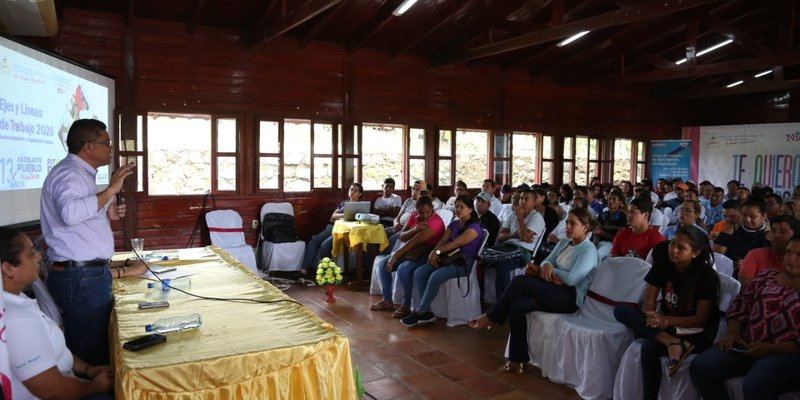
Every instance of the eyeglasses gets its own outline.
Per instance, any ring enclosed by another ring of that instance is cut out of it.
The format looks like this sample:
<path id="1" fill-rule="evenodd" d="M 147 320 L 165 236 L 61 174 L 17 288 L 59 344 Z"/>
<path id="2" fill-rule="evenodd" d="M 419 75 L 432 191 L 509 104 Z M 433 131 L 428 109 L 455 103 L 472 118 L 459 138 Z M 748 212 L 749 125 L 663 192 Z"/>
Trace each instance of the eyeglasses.
<path id="1" fill-rule="evenodd" d="M 113 146 L 112 145 L 110 140 L 106 140 L 108 141 L 91 141 L 86 143 L 96 144 L 100 144 L 109 147 Z"/>

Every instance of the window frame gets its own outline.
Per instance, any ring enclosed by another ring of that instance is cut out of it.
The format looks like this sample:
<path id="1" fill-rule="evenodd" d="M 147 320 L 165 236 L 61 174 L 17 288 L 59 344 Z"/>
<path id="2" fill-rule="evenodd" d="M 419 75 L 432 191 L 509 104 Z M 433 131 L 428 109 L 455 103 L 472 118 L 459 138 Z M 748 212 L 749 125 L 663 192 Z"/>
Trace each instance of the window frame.
<path id="1" fill-rule="evenodd" d="M 241 181 L 241 150 L 241 121 L 234 115 L 229 115 L 223 114 L 217 115 L 211 114 L 211 166 L 211 192 L 215 194 L 223 194 L 232 193 L 239 194 L 242 188 Z M 235 160 L 236 171 L 235 172 L 236 182 L 234 190 L 218 190 L 218 169 L 217 165 L 219 157 L 233 157 Z M 235 130 L 235 150 L 232 152 L 220 152 L 218 149 L 219 145 L 218 140 L 218 121 L 221 119 L 230 119 L 234 120 L 236 125 Z"/>

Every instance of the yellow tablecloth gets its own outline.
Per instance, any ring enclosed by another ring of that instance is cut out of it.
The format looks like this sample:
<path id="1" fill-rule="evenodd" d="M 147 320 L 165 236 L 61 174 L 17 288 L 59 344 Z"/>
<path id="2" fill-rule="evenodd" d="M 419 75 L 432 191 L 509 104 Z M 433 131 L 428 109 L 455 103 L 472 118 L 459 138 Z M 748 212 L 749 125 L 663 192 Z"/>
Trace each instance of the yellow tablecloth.
<path id="1" fill-rule="evenodd" d="M 332 255 L 335 257 L 344 250 L 344 236 L 349 234 L 350 247 L 354 247 L 360 244 L 379 244 L 379 251 L 383 251 L 388 245 L 388 239 L 383 225 L 379 224 L 364 223 L 356 221 L 347 221 L 337 220 L 334 225 L 332 232 L 333 240 Z"/>
<path id="2" fill-rule="evenodd" d="M 128 278 L 114 282 L 114 306 L 110 330 L 113 362 L 116 370 L 116 399 L 357 399 L 348 339 L 304 307 L 290 302 L 279 302 L 267 304 L 217 301 L 198 299 L 176 291 L 164 292 L 146 289 L 146 279 Z M 267 282 L 259 279 L 225 252 L 213 247 L 180 250 L 180 260 L 165 262 L 177 267 L 179 272 L 192 273 L 190 293 L 213 297 L 271 300 L 291 299 Z M 144 326 L 160 318 L 199 312 L 204 320 L 201 328 L 167 335 L 167 342 L 138 352 L 122 350 L 123 343 L 145 334 Z M 169 308 L 138 310 L 138 302 L 165 299 L 171 303 Z M 127 257 L 127 252 L 117 257 Z"/>

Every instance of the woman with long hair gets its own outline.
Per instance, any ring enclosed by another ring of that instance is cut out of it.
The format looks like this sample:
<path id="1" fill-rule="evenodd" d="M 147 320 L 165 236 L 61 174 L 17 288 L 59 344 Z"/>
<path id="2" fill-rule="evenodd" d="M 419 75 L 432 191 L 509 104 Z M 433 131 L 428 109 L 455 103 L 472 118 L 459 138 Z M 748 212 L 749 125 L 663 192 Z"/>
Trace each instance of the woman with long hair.
<path id="1" fill-rule="evenodd" d="M 430 310 L 430 304 L 436 296 L 442 283 L 450 279 L 469 275 L 481 246 L 484 234 L 479 222 L 477 213 L 474 208 L 474 202 L 469 196 L 461 194 L 455 199 L 455 213 L 456 217 L 448 226 L 444 234 L 428 256 L 427 263 L 417 268 L 414 274 L 414 285 L 420 291 L 420 301 L 413 313 L 400 321 L 408 327 L 434 322 L 436 318 Z M 454 253 L 461 253 L 457 261 L 452 261 L 448 264 L 444 264 L 445 257 Z"/>
<path id="2" fill-rule="evenodd" d="M 567 218 L 566 233 L 567 239 L 561 240 L 549 256 L 539 266 L 531 262 L 526 265 L 525 274 L 516 276 L 494 306 L 486 313 L 467 323 L 473 329 L 489 329 L 508 320 L 510 328 L 509 353 L 507 361 L 500 367 L 500 371 L 522 373 L 529 359 L 527 337 L 527 323 L 526 314 L 533 311 L 543 311 L 557 313 L 573 313 L 581 306 L 591 281 L 592 272 L 599 263 L 597 249 L 588 237 L 594 223 L 591 213 L 586 208 L 575 208 L 570 211 Z"/>
<path id="3" fill-rule="evenodd" d="M 37 279 L 41 255 L 34 250 L 32 241 L 22 232 L 6 228 L 0 228 L 0 258 L 2 262 L 3 298 L 5 305 L 6 330 L 2 334 L 6 342 L 12 371 L 11 383 L 13 399 L 51 398 L 80 398 L 95 394 L 93 399 L 114 398 L 111 394 L 114 386 L 114 374 L 109 366 L 93 366 L 73 355 L 66 346 L 64 335 L 57 323 L 41 312 L 35 300 L 26 296 L 22 290 Z"/>
<path id="4" fill-rule="evenodd" d="M 658 244 L 653 250 L 653 266 L 645 278 L 647 285 L 641 311 L 626 305 L 616 305 L 614 312 L 616 319 L 633 330 L 637 337 L 644 338 L 641 350 L 641 363 L 645 399 L 657 399 L 661 380 L 661 366 L 660 357 L 666 354 L 669 358 L 668 375 L 672 377 L 689 354 L 703 350 L 711 345 L 716 334 L 718 320 L 715 313 L 719 289 L 719 279 L 713 267 L 713 259 L 707 236 L 701 231 L 689 225 L 678 229 L 677 233 L 671 241 Z M 661 300 L 657 302 L 660 294 Z"/>

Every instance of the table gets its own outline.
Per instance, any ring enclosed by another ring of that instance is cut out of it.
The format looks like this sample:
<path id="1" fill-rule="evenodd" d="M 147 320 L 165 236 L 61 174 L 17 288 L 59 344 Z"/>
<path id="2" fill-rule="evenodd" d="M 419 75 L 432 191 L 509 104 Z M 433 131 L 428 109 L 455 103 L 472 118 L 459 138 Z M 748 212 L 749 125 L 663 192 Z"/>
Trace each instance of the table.
<path id="1" fill-rule="evenodd" d="M 128 278 L 114 281 L 114 303 L 110 327 L 112 358 L 116 371 L 115 394 L 118 399 L 357 399 L 356 389 L 348 339 L 305 307 L 289 302 L 264 304 L 227 302 L 198 299 L 176 291 L 163 292 L 146 288 L 146 279 Z M 262 280 L 219 248 L 211 247 L 179 250 L 179 259 L 155 263 L 178 267 L 175 274 L 192 273 L 190 292 L 204 296 L 266 300 L 291 300 L 287 296 L 267 282 Z M 200 312 L 204 324 L 198 329 L 168 334 L 166 343 L 137 352 L 122 350 L 123 343 L 145 334 L 144 325 L 164 317 L 193 313 Z M 170 302 L 170 308 L 138 310 L 138 302 L 159 300 L 165 298 Z M 129 252 L 114 256 L 118 259 L 128 257 Z"/>
<path id="2" fill-rule="evenodd" d="M 368 284 L 363 279 L 364 260 L 363 255 L 364 245 L 366 244 L 368 248 L 378 247 L 378 251 L 383 251 L 388 245 L 388 239 L 385 231 L 385 227 L 381 224 L 375 224 L 357 221 L 350 221 L 336 220 L 332 231 L 333 241 L 332 254 L 335 258 L 340 252 L 344 251 L 344 268 L 345 274 L 349 273 L 349 248 L 356 248 L 356 281 L 348 284 L 348 288 L 352 290 L 364 290 L 368 289 Z M 374 259 L 374 254 L 370 254 L 369 260 Z"/>

